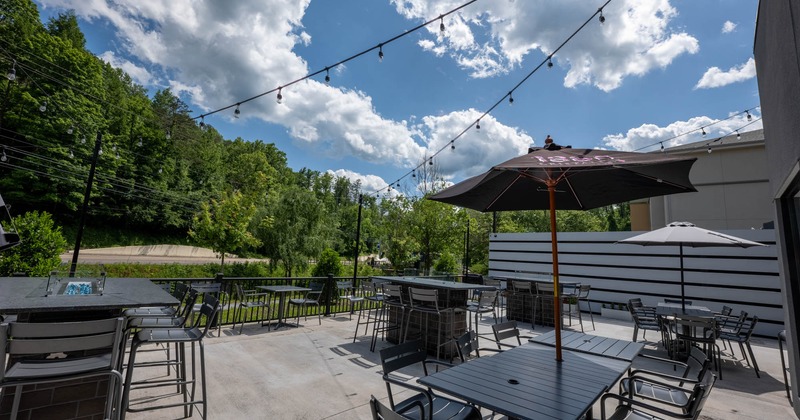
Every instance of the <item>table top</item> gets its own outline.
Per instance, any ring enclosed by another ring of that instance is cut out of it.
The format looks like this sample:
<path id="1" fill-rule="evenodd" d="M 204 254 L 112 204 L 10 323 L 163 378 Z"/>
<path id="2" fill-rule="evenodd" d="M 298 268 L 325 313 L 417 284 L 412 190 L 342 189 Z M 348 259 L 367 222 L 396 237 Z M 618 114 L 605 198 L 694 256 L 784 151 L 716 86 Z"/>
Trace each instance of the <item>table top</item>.
<path id="1" fill-rule="evenodd" d="M 713 311 L 706 307 L 693 305 L 686 305 L 684 310 L 682 309 L 682 305 L 678 304 L 659 302 L 656 308 L 656 315 L 661 316 L 680 315 L 693 317 L 710 317 L 714 315 Z"/>
<path id="2" fill-rule="evenodd" d="M 607 389 L 613 386 L 630 366 L 627 361 L 567 350 L 562 353 L 562 362 L 555 362 L 555 347 L 529 343 L 491 356 L 482 357 L 418 379 L 418 383 L 505 415 L 521 419 L 563 419 L 578 418 L 585 414 Z"/>
<path id="3" fill-rule="evenodd" d="M 374 277 L 375 280 L 382 281 L 387 281 L 398 284 L 402 284 L 412 286 L 419 286 L 442 289 L 455 290 L 495 290 L 495 286 L 472 284 L 459 282 L 425 278 L 411 277 Z"/>
<path id="4" fill-rule="evenodd" d="M 266 290 L 270 292 L 280 293 L 293 292 L 306 291 L 310 291 L 313 289 L 301 287 L 289 285 L 267 285 L 265 286 L 255 286 L 258 288 Z"/>
<path id="5" fill-rule="evenodd" d="M 589 353 L 612 358 L 624 360 L 630 362 L 640 353 L 644 346 L 644 343 L 598 336 L 574 331 L 569 331 L 561 330 L 562 349 L 565 349 Z M 529 341 L 551 346 L 555 346 L 555 331 L 551 331 L 529 339 Z"/>
<path id="6" fill-rule="evenodd" d="M 89 310 L 105 310 L 147 306 L 170 306 L 179 304 L 178 300 L 148 279 L 144 278 L 106 278 L 103 295 L 57 295 L 45 296 L 48 277 L 8 277 L 0 279 L 0 313 L 11 314 Z M 63 281 L 89 281 L 94 279 L 76 277 L 62 280 Z"/>

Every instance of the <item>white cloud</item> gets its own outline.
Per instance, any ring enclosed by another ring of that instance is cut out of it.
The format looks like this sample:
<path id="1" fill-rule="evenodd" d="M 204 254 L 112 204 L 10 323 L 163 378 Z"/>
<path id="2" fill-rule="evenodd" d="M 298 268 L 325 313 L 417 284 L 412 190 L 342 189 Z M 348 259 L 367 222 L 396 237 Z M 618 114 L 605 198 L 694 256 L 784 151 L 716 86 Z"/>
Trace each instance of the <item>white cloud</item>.
<path id="1" fill-rule="evenodd" d="M 113 51 L 107 51 L 99 55 L 99 58 L 114 67 L 122 70 L 129 75 L 138 84 L 145 86 L 151 85 L 155 80 L 148 70 L 143 67 L 138 66 L 130 61 L 120 57 L 117 57 Z"/>
<path id="2" fill-rule="evenodd" d="M 473 4 L 446 18 L 445 23 L 447 28 L 444 34 L 439 33 L 438 25 L 429 25 L 428 30 L 431 38 L 419 43 L 425 50 L 440 54 L 444 45 L 459 65 L 471 72 L 472 77 L 483 78 L 506 74 L 521 64 L 524 57 L 538 51 L 539 55 L 532 58 L 534 64 L 550 54 L 596 11 L 583 0 L 527 0 L 519 2 L 498 1 Z M 611 3 L 604 9 L 605 24 L 593 20 L 554 57 L 555 62 L 568 69 L 563 83 L 567 88 L 589 83 L 604 91 L 617 89 L 626 77 L 643 75 L 655 69 L 667 67 L 679 56 L 699 52 L 699 44 L 697 38 L 668 25 L 678 13 L 668 0 L 655 0 L 644 2 L 637 0 L 625 0 Z M 453 0 L 392 0 L 398 12 L 410 19 L 422 20 L 457 7 L 462 2 Z M 488 29 L 490 34 L 480 37 Z"/>
<path id="3" fill-rule="evenodd" d="M 733 67 L 726 72 L 716 67 L 712 67 L 708 69 L 697 83 L 694 89 L 699 89 L 716 88 L 743 81 L 756 77 L 756 72 L 754 59 L 750 58 L 747 62 L 741 65 Z"/>
<path id="4" fill-rule="evenodd" d="M 661 146 L 670 147 L 706 140 L 711 140 L 715 138 L 729 135 L 737 130 L 744 131 L 750 131 L 764 128 L 760 120 L 756 121 L 761 115 L 757 112 L 751 112 L 755 122 L 751 123 L 741 111 L 731 112 L 731 118 L 723 120 L 718 120 L 705 116 L 694 117 L 684 121 L 677 121 L 662 127 L 655 124 L 646 124 L 630 129 L 624 134 L 620 133 L 607 135 L 603 139 L 604 146 L 612 149 L 626 151 L 641 151 L 645 152 L 658 150 Z M 706 136 L 702 136 L 702 131 L 706 131 Z"/>
<path id="5" fill-rule="evenodd" d="M 733 32 L 736 28 L 737 26 L 738 25 L 730 21 L 725 21 L 722 28 L 722 33 L 725 34 Z"/>
<path id="6" fill-rule="evenodd" d="M 340 169 L 336 170 L 328 170 L 327 172 L 337 177 L 348 178 L 352 183 L 359 182 L 361 186 L 361 190 L 366 193 L 371 193 L 387 187 L 389 184 L 380 177 L 376 175 L 368 175 L 362 174 L 346 169 Z"/>

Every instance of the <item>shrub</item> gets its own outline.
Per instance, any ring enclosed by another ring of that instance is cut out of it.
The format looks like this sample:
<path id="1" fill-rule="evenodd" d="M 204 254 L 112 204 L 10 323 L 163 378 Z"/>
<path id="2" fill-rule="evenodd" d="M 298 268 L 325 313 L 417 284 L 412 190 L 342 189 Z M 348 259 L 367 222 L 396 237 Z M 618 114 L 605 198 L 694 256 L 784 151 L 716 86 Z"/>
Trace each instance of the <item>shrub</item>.
<path id="1" fill-rule="evenodd" d="M 33 211 L 24 214 L 13 219 L 14 224 L 21 239 L 21 244 L 0 253 L 0 275 L 7 276 L 17 272 L 23 272 L 30 276 L 45 276 L 60 265 L 60 254 L 66 250 L 67 244 L 61 232 L 61 228 L 55 225 L 49 213 Z"/>
<path id="2" fill-rule="evenodd" d="M 329 273 L 336 277 L 341 275 L 342 269 L 341 259 L 339 255 L 335 250 L 328 248 L 323 251 L 317 263 L 312 272 L 312 276 L 317 277 L 326 277 Z"/>
<path id="3" fill-rule="evenodd" d="M 457 263 L 455 258 L 452 254 L 448 252 L 444 252 L 436 261 L 433 268 L 436 272 L 443 273 L 453 273 L 457 271 Z"/>

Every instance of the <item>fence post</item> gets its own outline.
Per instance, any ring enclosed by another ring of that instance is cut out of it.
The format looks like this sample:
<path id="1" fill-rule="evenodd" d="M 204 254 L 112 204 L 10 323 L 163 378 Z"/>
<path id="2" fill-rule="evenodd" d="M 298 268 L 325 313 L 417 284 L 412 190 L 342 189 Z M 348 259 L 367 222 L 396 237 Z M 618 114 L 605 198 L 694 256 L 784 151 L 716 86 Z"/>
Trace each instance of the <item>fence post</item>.
<path id="1" fill-rule="evenodd" d="M 333 298 L 332 289 L 334 286 L 333 277 L 333 273 L 328 273 L 325 288 L 326 301 L 325 316 L 329 318 L 331 311 L 331 302 Z"/>

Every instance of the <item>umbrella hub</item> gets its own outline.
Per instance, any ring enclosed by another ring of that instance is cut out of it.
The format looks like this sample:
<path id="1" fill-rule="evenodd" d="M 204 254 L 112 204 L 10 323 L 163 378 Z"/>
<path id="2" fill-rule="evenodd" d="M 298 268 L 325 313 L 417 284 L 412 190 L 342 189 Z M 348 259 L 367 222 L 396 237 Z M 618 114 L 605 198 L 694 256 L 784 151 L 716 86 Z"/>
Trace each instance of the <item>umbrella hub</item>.
<path id="1" fill-rule="evenodd" d="M 695 227 L 696 225 L 690 222 L 672 222 L 667 225 L 669 227 Z"/>

